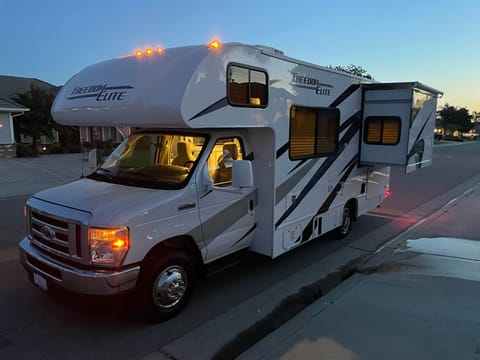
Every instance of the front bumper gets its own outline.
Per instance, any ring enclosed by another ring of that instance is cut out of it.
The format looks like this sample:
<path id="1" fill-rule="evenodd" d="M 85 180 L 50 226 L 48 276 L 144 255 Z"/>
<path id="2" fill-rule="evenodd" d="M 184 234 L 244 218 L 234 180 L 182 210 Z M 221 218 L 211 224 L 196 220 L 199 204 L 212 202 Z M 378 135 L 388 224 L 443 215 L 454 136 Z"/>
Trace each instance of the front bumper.
<path id="1" fill-rule="evenodd" d="M 140 270 L 140 266 L 136 266 L 122 270 L 89 270 L 79 269 L 69 265 L 59 263 L 44 256 L 31 246 L 29 238 L 25 237 L 19 244 L 20 259 L 23 266 L 30 274 L 36 273 L 47 279 L 48 282 L 62 288 L 78 293 L 92 295 L 113 295 L 133 289 L 136 285 Z"/>

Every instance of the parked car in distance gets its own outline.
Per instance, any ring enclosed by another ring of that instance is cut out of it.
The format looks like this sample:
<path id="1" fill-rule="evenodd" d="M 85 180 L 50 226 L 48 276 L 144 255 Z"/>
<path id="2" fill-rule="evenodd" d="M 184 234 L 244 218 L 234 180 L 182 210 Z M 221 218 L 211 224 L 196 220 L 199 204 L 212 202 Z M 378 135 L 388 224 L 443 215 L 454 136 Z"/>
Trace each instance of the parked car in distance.
<path id="1" fill-rule="evenodd" d="M 469 132 L 465 132 L 461 135 L 465 138 L 467 138 L 473 140 L 478 140 L 480 137 L 480 133 L 479 133 L 472 129 L 473 130 L 467 131 Z"/>

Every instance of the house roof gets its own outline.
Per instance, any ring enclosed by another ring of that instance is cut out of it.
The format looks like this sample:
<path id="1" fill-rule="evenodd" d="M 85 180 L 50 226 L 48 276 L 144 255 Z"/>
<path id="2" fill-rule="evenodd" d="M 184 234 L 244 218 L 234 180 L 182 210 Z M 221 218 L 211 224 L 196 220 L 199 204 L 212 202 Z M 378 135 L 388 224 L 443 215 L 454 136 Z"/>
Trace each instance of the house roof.
<path id="1" fill-rule="evenodd" d="M 30 109 L 22 105 L 16 103 L 10 100 L 0 98 L 0 112 L 19 112 L 30 111 Z"/>
<path id="2" fill-rule="evenodd" d="M 6 99 L 10 99 L 14 97 L 18 94 L 22 94 L 27 92 L 30 90 L 30 86 L 33 85 L 55 95 L 58 91 L 60 87 L 58 87 L 49 83 L 35 78 L 17 77 L 12 76 L 0 75 L 0 98 Z"/>

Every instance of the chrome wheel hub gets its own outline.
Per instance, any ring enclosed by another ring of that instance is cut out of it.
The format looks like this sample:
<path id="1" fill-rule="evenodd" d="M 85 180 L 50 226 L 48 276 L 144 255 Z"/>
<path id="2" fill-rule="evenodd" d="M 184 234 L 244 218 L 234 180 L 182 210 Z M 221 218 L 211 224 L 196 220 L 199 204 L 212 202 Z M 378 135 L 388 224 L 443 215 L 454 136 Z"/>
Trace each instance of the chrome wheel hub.
<path id="1" fill-rule="evenodd" d="M 156 305 L 161 308 L 166 309 L 172 308 L 180 302 L 186 293 L 188 283 L 186 271 L 180 266 L 175 265 L 167 268 L 160 273 L 155 282 L 153 289 L 153 299 Z"/>
<path id="2" fill-rule="evenodd" d="M 351 223 L 350 212 L 348 208 L 345 208 L 343 214 L 343 218 L 341 230 L 342 233 L 345 234 L 348 232 Z"/>

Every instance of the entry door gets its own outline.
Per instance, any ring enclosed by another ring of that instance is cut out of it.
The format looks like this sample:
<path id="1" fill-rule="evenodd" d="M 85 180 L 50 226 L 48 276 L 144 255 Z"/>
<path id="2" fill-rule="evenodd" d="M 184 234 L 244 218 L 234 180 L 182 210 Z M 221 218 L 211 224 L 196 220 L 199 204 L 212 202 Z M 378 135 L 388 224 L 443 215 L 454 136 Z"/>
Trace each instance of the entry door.
<path id="1" fill-rule="evenodd" d="M 406 173 L 431 165 L 432 159 L 433 137 L 434 133 L 437 93 L 432 89 L 428 89 L 417 83 L 400 83 L 398 84 L 370 84 L 364 91 L 364 109 L 362 135 L 360 153 L 360 160 L 362 164 L 401 166 L 405 167 Z"/>
<path id="2" fill-rule="evenodd" d="M 240 160 L 244 157 L 243 141 L 238 137 L 218 139 L 212 149 L 207 161 L 204 165 L 213 182 L 213 190 L 207 191 L 199 189 L 199 209 L 203 238 L 207 248 L 206 260 L 210 261 L 249 246 L 253 238 L 255 223 L 256 189 L 252 187 L 247 189 L 233 188 L 232 183 L 232 171 L 233 161 Z"/>

